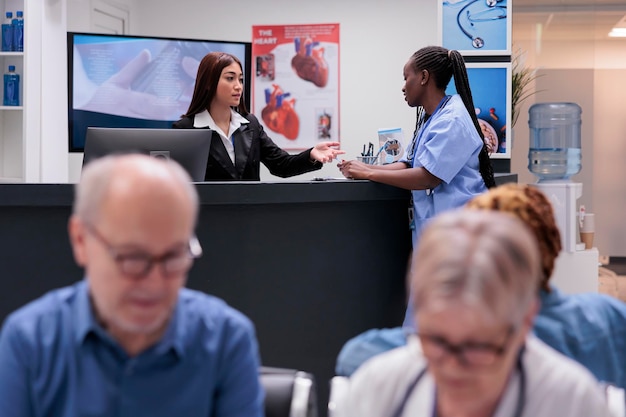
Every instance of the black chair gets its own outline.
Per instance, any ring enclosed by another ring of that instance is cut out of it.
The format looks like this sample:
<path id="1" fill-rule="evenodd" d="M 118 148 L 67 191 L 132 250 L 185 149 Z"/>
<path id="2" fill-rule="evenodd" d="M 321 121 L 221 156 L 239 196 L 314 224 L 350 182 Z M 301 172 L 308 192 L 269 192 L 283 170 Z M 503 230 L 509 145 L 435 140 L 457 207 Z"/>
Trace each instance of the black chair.
<path id="1" fill-rule="evenodd" d="M 309 373 L 293 369 L 270 367 L 261 367 L 260 372 L 261 383 L 265 391 L 265 417 L 318 417 L 316 386 L 314 376 Z"/>

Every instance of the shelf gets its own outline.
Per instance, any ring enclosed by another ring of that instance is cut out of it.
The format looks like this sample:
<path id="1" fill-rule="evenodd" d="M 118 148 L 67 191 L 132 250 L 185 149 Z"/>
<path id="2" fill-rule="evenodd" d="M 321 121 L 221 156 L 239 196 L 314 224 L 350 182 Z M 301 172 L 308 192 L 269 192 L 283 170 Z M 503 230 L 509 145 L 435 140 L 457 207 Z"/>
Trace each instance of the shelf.
<path id="1" fill-rule="evenodd" d="M 4 11 L 12 11 L 14 17 L 17 10 L 22 10 L 27 19 L 31 16 L 31 30 L 26 31 L 26 26 L 24 26 L 24 51 L 0 51 L 0 74 L 5 74 L 9 65 L 14 65 L 16 73 L 20 76 L 19 106 L 4 106 L 0 99 L 0 184 L 22 183 L 26 182 L 26 177 L 28 163 L 26 150 L 30 149 L 27 140 L 27 132 L 31 125 L 38 126 L 38 120 L 29 115 L 41 110 L 27 104 L 37 102 L 34 98 L 27 99 L 25 94 L 29 91 L 25 85 L 35 85 L 33 96 L 39 93 L 39 86 L 38 71 L 33 76 L 30 70 L 34 65 L 38 66 L 37 58 L 29 61 L 29 56 L 38 49 L 37 45 L 31 49 L 27 45 L 27 39 L 40 40 L 32 35 L 32 27 L 37 32 L 39 26 L 36 22 L 43 11 L 45 2 L 29 0 L 0 0 L 0 12 L 4 15 Z M 37 170 L 31 178 L 37 181 Z M 0 94 L 4 94 L 4 88 L 0 84 Z M 38 152 L 38 149 L 34 148 L 34 152 Z M 26 81 L 31 79 L 35 81 Z"/>
<path id="2" fill-rule="evenodd" d="M 4 177 L 0 176 L 0 183 L 22 183 L 25 181 L 21 178 L 17 177 Z"/>

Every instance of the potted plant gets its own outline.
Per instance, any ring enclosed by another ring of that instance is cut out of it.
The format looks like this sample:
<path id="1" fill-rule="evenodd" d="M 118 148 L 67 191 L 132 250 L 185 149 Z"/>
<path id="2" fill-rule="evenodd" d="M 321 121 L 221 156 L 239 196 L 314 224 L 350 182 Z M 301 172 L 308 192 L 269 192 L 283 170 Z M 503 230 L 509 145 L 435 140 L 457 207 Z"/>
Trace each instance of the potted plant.
<path id="1" fill-rule="evenodd" d="M 511 128 L 513 128 L 516 123 L 519 116 L 519 108 L 522 102 L 540 91 L 534 90 L 530 91 L 528 88 L 529 84 L 535 80 L 538 76 L 535 69 L 531 69 L 524 65 L 523 60 L 525 52 L 524 54 L 519 48 L 516 53 L 512 57 L 512 93 L 511 104 L 512 108 L 511 117 Z"/>

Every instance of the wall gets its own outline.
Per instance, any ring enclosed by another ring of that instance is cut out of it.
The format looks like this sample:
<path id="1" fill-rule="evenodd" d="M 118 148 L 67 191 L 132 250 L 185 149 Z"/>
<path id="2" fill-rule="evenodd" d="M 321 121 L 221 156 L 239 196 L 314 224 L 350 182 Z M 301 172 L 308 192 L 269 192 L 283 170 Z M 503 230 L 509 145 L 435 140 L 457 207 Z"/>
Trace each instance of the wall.
<path id="1" fill-rule="evenodd" d="M 407 141 L 414 129 L 415 111 L 406 105 L 401 90 L 403 83 L 402 68 L 415 49 L 437 42 L 436 1 L 418 2 L 414 0 L 395 0 L 392 7 L 377 0 L 365 0 L 357 3 L 322 0 L 314 2 L 299 0 L 282 0 L 223 2 L 184 0 L 174 2 L 167 0 L 137 0 L 124 2 L 131 8 L 131 34 L 251 41 L 253 25 L 317 23 L 340 23 L 340 132 L 343 149 L 347 151 L 346 157 L 352 159 L 360 153 L 362 144 L 370 141 L 377 143 L 377 130 L 382 127 L 402 127 Z M 68 20 L 68 30 L 74 31 L 85 30 L 89 20 L 84 15 L 84 11 L 72 10 Z M 321 171 L 301 175 L 290 180 L 310 179 L 315 176 L 341 177 L 335 164 L 327 164 Z M 78 181 L 83 154 L 70 154 L 69 182 Z M 281 181 L 277 177 L 273 177 L 263 166 L 262 180 Z M 86 2 L 78 0 L 68 0 L 70 4 Z"/>
<path id="2" fill-rule="evenodd" d="M 195 0 L 170 1 L 166 0 L 118 0 L 131 9 L 131 33 L 135 34 L 250 41 L 251 25 L 340 22 L 341 50 L 341 89 L 340 114 L 342 145 L 349 159 L 359 154 L 362 143 L 375 140 L 378 127 L 400 126 L 408 136 L 413 131 L 414 111 L 406 106 L 402 98 L 402 66 L 414 50 L 437 41 L 437 1 L 396 0 L 392 7 L 375 0 L 365 0 L 358 3 L 327 0 L 312 2 L 300 0 L 270 0 L 262 1 L 242 0 L 236 4 Z M 625 84 L 623 70 L 626 66 L 626 55 L 615 51 L 622 44 L 612 40 L 564 40 L 549 42 L 536 42 L 535 33 L 516 32 L 514 16 L 513 34 L 514 45 L 528 52 L 528 64 L 548 74 L 539 81 L 548 83 L 546 91 L 534 96 L 523 104 L 518 122 L 513 131 L 511 171 L 519 174 L 519 182 L 531 183 L 537 180 L 527 169 L 528 135 L 528 107 L 535 102 L 572 100 L 583 104 L 583 170 L 574 180 L 583 182 L 584 190 L 580 202 L 598 214 L 596 242 L 601 254 L 626 257 L 626 226 L 621 228 L 620 203 L 626 201 L 626 189 L 618 181 L 626 176 L 626 168 L 622 168 L 626 150 L 622 144 L 626 129 L 620 115 L 620 97 L 616 93 Z M 68 0 L 68 30 L 89 30 L 88 0 Z M 71 154 L 69 158 L 69 182 L 79 179 L 82 154 Z M 339 172 L 333 164 L 329 164 L 316 175 L 339 176 Z M 263 180 L 280 180 L 263 171 Z M 295 179 L 309 179 L 313 174 L 306 174 Z M 570 70 L 590 70 L 575 74 Z"/>
<path id="3" fill-rule="evenodd" d="M 624 219 L 624 209 L 626 205 L 626 189 L 625 185 L 626 171 L 626 140 L 626 122 L 623 93 L 626 89 L 626 69 L 596 69 L 594 76 L 594 93 L 595 107 L 593 123 L 594 127 L 593 137 L 589 138 L 593 145 L 595 162 L 591 189 L 593 197 L 593 206 L 596 213 L 596 231 L 595 244 L 600 249 L 600 253 L 613 256 L 626 256 L 626 223 Z"/>
<path id="4" fill-rule="evenodd" d="M 596 40 L 568 40 L 538 42 L 522 33 L 514 33 L 515 45 L 526 52 L 526 64 L 531 68 L 538 68 L 540 76 L 535 84 L 536 94 L 523 104 L 518 122 L 514 128 L 514 143 L 512 148 L 511 171 L 519 174 L 519 183 L 534 183 L 538 179 L 527 170 L 528 160 L 527 156 L 529 139 L 528 118 L 528 109 L 534 102 L 563 101 L 573 101 L 582 106 L 582 171 L 572 179 L 583 184 L 583 195 L 577 203 L 585 205 L 588 212 L 596 212 L 596 232 L 594 244 L 602 255 L 617 256 L 626 256 L 626 225 L 622 220 L 626 199 L 626 188 L 623 183 L 626 173 L 626 146 L 623 139 L 626 135 L 626 121 L 624 117 L 622 91 L 626 90 L 626 56 L 622 53 L 624 41 L 614 39 Z"/>

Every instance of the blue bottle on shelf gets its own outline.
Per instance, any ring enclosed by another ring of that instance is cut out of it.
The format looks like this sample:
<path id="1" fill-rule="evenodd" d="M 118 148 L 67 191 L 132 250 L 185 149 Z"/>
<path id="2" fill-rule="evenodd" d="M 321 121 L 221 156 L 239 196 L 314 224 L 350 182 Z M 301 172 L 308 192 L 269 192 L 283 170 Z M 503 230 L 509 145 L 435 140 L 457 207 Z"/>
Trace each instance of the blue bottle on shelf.
<path id="1" fill-rule="evenodd" d="M 3 106 L 19 106 L 20 104 L 19 98 L 20 84 L 20 76 L 15 73 L 15 65 L 8 65 L 8 72 L 4 74 L 4 83 Z"/>
<path id="2" fill-rule="evenodd" d="M 13 43 L 13 32 L 12 19 L 13 15 L 12 12 L 6 12 L 6 20 L 2 23 L 1 27 L 2 33 L 2 42 L 1 49 L 3 52 L 12 51 L 14 50 Z"/>
<path id="3" fill-rule="evenodd" d="M 23 38 L 24 26 L 23 11 L 16 11 L 16 18 L 12 20 L 13 32 L 13 45 L 14 51 L 19 51 L 19 52 L 23 51 Z"/>
<path id="4" fill-rule="evenodd" d="M 552 181 L 569 181 L 571 176 L 581 171 L 581 116 L 582 110 L 577 103 L 554 102 L 556 103 L 537 103 L 532 105 L 529 110 L 529 121 L 530 135 L 528 160 L 528 169 L 539 178 L 539 182 Z"/>

